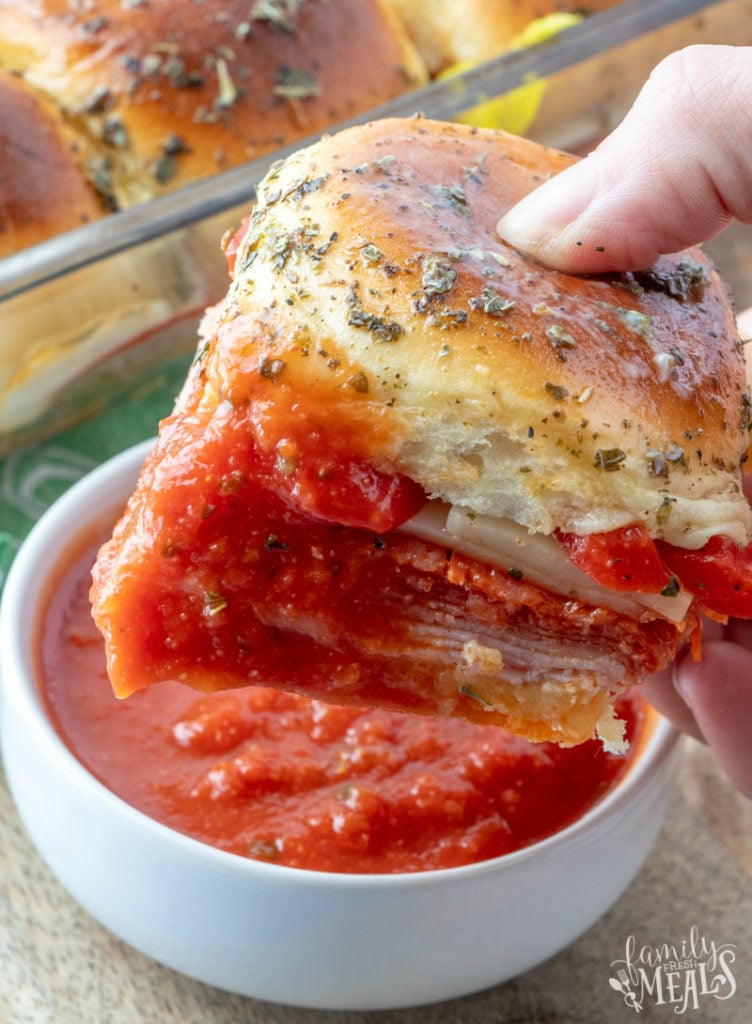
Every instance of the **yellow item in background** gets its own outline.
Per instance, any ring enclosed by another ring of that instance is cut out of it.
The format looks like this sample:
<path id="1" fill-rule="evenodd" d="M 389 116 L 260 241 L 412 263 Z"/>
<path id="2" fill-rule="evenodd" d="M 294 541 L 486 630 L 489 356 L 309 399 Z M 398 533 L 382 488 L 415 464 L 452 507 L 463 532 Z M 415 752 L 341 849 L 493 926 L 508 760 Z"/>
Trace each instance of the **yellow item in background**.
<path id="1" fill-rule="evenodd" d="M 525 84 L 501 96 L 486 100 L 456 118 L 462 123 L 479 127 L 503 130 L 523 136 L 533 123 L 540 107 L 547 84 L 546 80 L 531 77 Z M 582 19 L 581 15 L 560 12 L 551 14 L 533 21 L 521 32 L 514 37 L 509 47 L 512 52 L 542 43 L 558 35 L 561 31 L 579 23 Z M 438 75 L 438 79 L 445 79 L 463 73 L 479 63 L 469 60 L 454 64 Z"/>

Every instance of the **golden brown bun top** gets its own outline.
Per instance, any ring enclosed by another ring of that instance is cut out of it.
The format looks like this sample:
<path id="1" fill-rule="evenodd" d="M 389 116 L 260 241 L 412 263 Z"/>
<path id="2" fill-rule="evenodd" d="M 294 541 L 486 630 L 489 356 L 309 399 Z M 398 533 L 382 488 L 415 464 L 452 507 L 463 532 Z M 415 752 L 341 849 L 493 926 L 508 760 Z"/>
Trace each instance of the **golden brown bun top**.
<path id="1" fill-rule="evenodd" d="M 263 181 L 256 210 L 238 255 L 234 281 L 219 314 L 218 339 L 203 353 L 181 403 L 264 401 L 311 408 L 329 431 L 352 437 L 366 458 L 418 480 L 429 494 L 485 514 L 510 517 L 536 531 L 600 532 L 637 521 L 678 546 L 697 547 L 716 532 L 747 541 L 751 511 L 740 490 L 741 461 L 747 447 L 747 411 L 743 361 L 727 291 L 700 249 L 661 259 L 649 274 L 585 279 L 551 271 L 502 243 L 494 230 L 499 216 L 536 185 L 573 159 L 516 136 L 417 119 L 380 121 L 335 135 L 295 154 Z"/>
<path id="2" fill-rule="evenodd" d="M 550 14 L 563 12 L 587 15 L 617 5 L 621 0 L 509 0 L 389 0 L 402 19 L 432 73 L 437 73 L 449 65 L 463 61 L 483 61 L 506 52 L 515 37 L 532 21 Z"/>
<path id="3" fill-rule="evenodd" d="M 79 226 L 102 215 L 103 209 L 94 190 L 81 172 L 76 140 L 54 107 L 29 91 L 19 79 L 0 71 L 0 258 L 56 234 Z"/>
<path id="4" fill-rule="evenodd" d="M 122 207 L 135 204 L 187 182 L 207 176 L 311 134 L 425 82 L 426 69 L 392 11 L 378 0 L 167 0 L 98 0 L 74 5 L 66 0 L 0 0 L 0 66 L 21 74 L 30 85 L 52 99 L 88 144 L 87 160 L 106 199 Z"/>

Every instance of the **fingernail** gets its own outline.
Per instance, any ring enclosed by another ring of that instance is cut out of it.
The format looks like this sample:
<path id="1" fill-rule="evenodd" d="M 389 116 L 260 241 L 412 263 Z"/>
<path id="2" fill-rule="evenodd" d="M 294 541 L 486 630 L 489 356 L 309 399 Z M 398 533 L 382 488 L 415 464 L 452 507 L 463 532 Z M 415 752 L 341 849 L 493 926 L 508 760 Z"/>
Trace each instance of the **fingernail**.
<path id="1" fill-rule="evenodd" d="M 692 704 L 693 693 L 691 684 L 687 685 L 685 670 L 687 664 L 694 664 L 691 655 L 684 655 L 678 658 L 672 665 L 672 680 L 674 688 L 688 706 L 691 708 Z"/>
<path id="2" fill-rule="evenodd" d="M 672 685 L 677 693 L 678 693 L 683 697 L 681 686 L 682 686 L 682 680 L 679 673 L 679 661 L 675 661 L 670 665 Z"/>
<path id="3" fill-rule="evenodd" d="M 593 161 L 586 158 L 552 178 L 523 199 L 502 217 L 497 226 L 497 232 L 509 244 L 524 251 L 533 251 L 554 238 L 572 225 L 590 204 L 596 189 L 596 176 Z"/>

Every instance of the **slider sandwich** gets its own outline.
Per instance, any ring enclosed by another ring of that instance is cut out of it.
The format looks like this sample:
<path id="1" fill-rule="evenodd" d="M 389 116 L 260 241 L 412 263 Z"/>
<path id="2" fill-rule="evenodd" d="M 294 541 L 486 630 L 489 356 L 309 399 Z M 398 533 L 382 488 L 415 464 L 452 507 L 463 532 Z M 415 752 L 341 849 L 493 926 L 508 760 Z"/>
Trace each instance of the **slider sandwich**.
<path id="1" fill-rule="evenodd" d="M 573 158 L 514 136 L 418 119 L 380 121 L 327 137 L 276 166 L 260 185 L 255 212 L 227 249 L 233 279 L 225 300 L 205 317 L 196 358 L 172 416 L 165 421 L 126 511 L 96 561 L 92 594 L 94 617 L 105 638 L 110 677 L 118 696 L 163 680 L 179 680 L 206 691 L 255 683 L 290 689 L 333 703 L 355 703 L 498 724 L 528 738 L 574 744 L 596 735 L 617 748 L 622 737 L 612 704 L 621 691 L 668 664 L 685 641 L 701 656 L 701 618 L 752 617 L 751 512 L 740 485 L 750 417 L 742 354 L 726 289 L 700 249 L 665 258 L 642 274 L 577 279 L 546 268 L 501 242 L 494 228 L 501 213 Z"/>

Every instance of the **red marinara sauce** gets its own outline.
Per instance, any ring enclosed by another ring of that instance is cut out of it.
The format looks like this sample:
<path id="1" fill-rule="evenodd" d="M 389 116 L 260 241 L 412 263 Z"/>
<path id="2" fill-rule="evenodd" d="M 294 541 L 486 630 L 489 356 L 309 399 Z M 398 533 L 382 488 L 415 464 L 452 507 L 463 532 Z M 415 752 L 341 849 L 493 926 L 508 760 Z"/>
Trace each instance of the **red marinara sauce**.
<path id="1" fill-rule="evenodd" d="M 39 676 L 46 706 L 55 728 L 80 762 L 111 791 L 144 813 L 182 833 L 235 854 L 299 868 L 346 873 L 398 873 L 452 867 L 502 855 L 534 843 L 575 821 L 624 774 L 630 757 L 607 754 L 595 740 L 567 750 L 550 744 L 530 744 L 493 725 L 334 705 L 258 686 L 203 696 L 178 683 L 161 683 L 118 701 L 107 678 L 102 640 L 92 621 L 88 597 L 95 545 L 63 569 L 39 629 Z M 645 705 L 632 694 L 619 705 L 634 749 L 644 723 Z"/>

